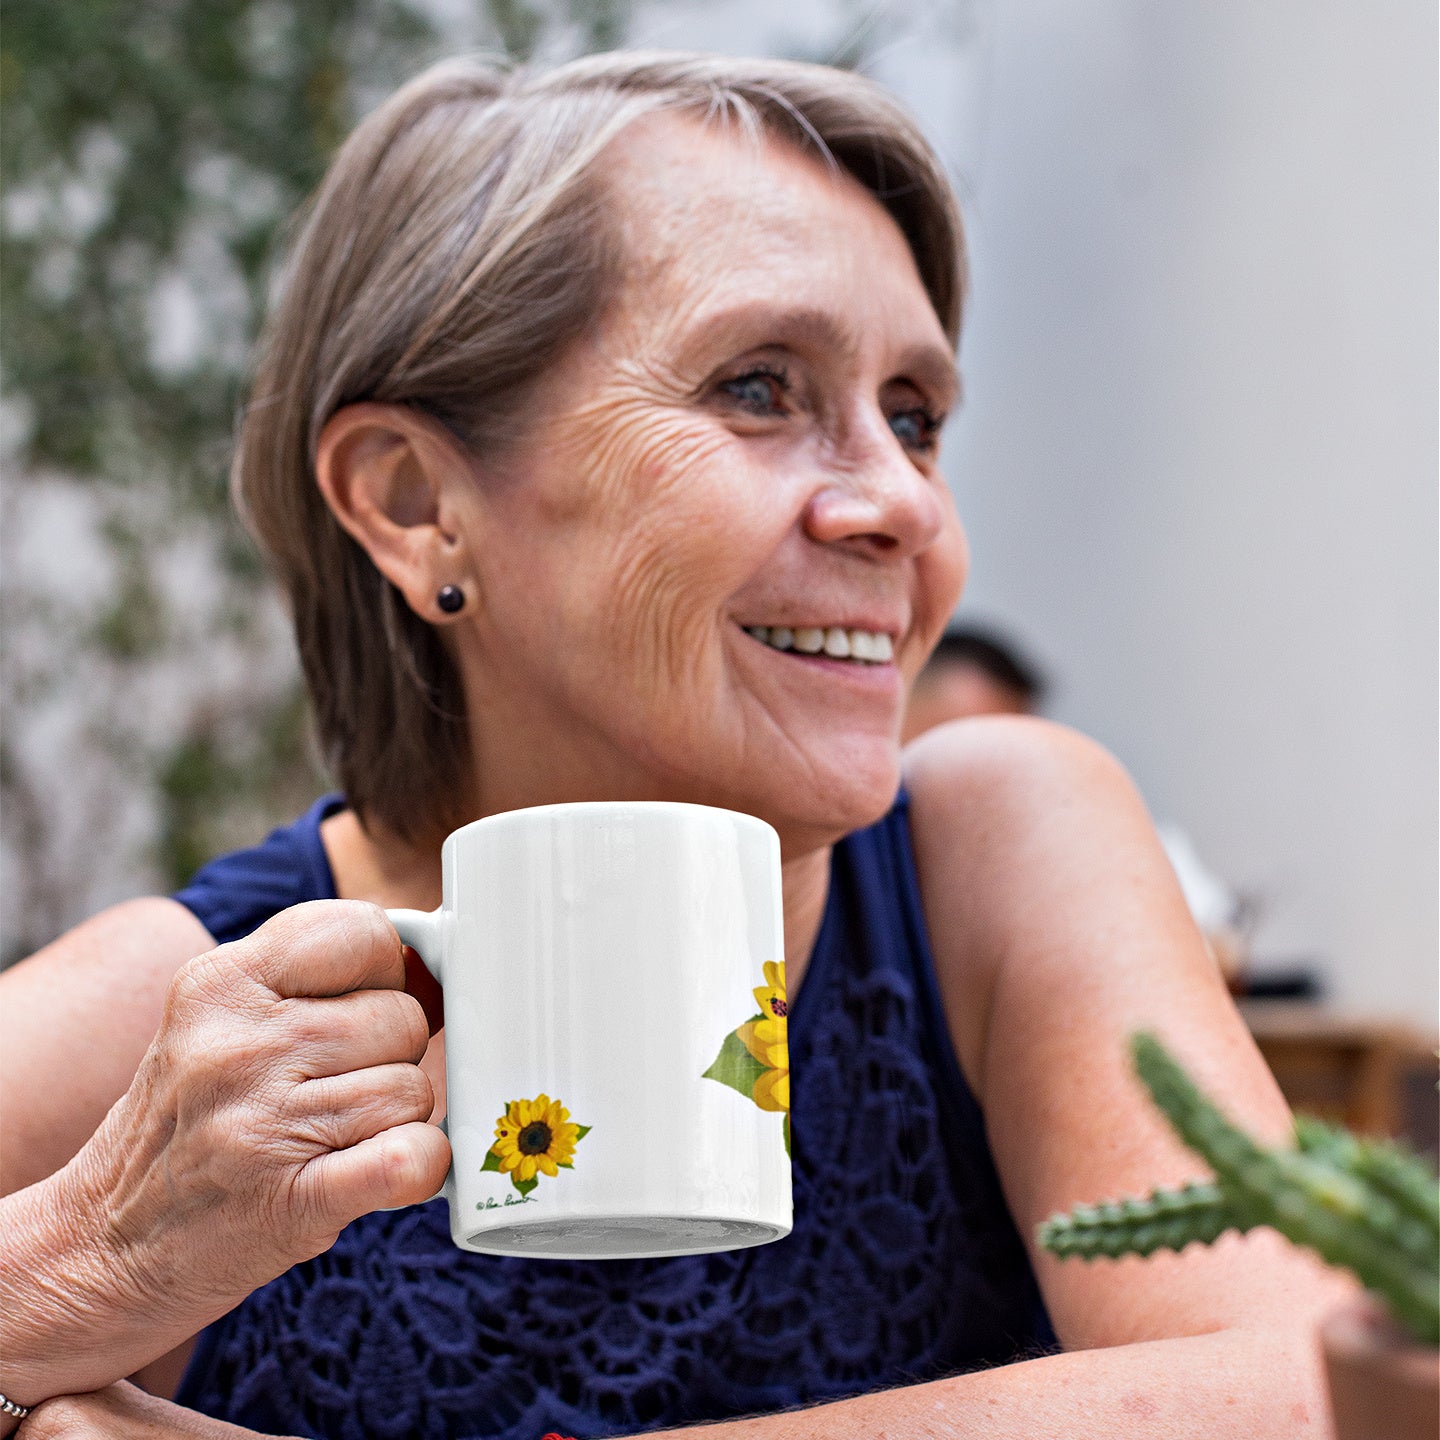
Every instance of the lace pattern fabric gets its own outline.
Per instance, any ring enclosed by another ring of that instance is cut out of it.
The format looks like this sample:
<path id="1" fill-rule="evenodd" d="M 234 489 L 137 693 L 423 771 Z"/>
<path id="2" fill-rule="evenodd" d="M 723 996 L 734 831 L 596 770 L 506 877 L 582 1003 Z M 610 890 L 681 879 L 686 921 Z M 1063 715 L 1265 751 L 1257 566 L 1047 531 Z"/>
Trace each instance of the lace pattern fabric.
<path id="1" fill-rule="evenodd" d="M 826 918 L 791 1018 L 795 1229 L 787 1239 L 755 1249 L 671 1260 L 575 1262 L 485 1258 L 452 1247 L 444 1202 L 361 1218 L 325 1254 L 270 1283 L 206 1333 L 181 1390 L 182 1403 L 255 1429 L 345 1440 L 422 1436 L 531 1440 L 547 1431 L 594 1438 L 804 1405 L 1010 1360 L 1054 1344 L 1023 1249 L 1003 1203 L 978 1111 L 949 1049 L 920 914 L 903 799 L 885 820 L 837 846 Z"/>

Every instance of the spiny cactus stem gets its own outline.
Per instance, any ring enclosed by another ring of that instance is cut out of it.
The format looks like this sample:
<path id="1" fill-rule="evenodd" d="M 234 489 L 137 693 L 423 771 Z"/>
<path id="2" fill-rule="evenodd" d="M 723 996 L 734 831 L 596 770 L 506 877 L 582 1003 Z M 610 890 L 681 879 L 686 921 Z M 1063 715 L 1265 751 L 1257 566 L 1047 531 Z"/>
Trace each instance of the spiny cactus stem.
<path id="1" fill-rule="evenodd" d="M 1357 1138 L 1346 1131 L 1306 1115 L 1298 1115 L 1295 1124 L 1297 1142 L 1301 1152 L 1337 1167 L 1382 1195 L 1406 1216 L 1424 1226 L 1431 1237 L 1430 1248 L 1440 1250 L 1440 1186 L 1417 1155 L 1393 1141 Z"/>
<path id="2" fill-rule="evenodd" d="M 1192 1242 L 1210 1243 L 1228 1229 L 1246 1230 L 1250 1226 L 1228 1205 L 1215 1184 L 1195 1181 L 1176 1190 L 1158 1189 L 1145 1198 L 1130 1198 L 1093 1207 L 1081 1206 L 1068 1215 L 1055 1215 L 1040 1228 L 1040 1244 L 1060 1258 L 1116 1258 L 1125 1254 L 1148 1255 L 1159 1249 L 1179 1251 Z"/>
<path id="3" fill-rule="evenodd" d="M 1424 1227 L 1400 1215 L 1394 1203 L 1347 1173 L 1323 1163 L 1317 1156 L 1290 1151 L 1266 1152 L 1227 1120 L 1199 1091 L 1153 1036 L 1137 1035 L 1132 1042 L 1137 1069 L 1155 1100 L 1187 1144 L 1214 1168 L 1222 1194 L 1236 1209 L 1274 1227 L 1291 1240 L 1314 1250 L 1327 1262 L 1350 1268 L 1363 1284 L 1385 1297 L 1395 1314 L 1426 1343 L 1440 1343 L 1440 1261 Z"/>
<path id="4" fill-rule="evenodd" d="M 1440 1248 L 1440 1188 L 1416 1158 L 1384 1142 L 1363 1141 L 1358 1143 L 1358 1152 L 1349 1172 L 1369 1182 L 1373 1188 L 1389 1197 L 1398 1208 L 1424 1226 L 1429 1236 L 1432 1248 Z"/>
<path id="5" fill-rule="evenodd" d="M 1265 1222 L 1283 1230 L 1282 1216 L 1299 1213 L 1309 1204 L 1347 1217 L 1358 1230 L 1367 1230 L 1387 1246 L 1397 1246 L 1422 1266 L 1435 1264 L 1436 1243 L 1429 1233 L 1409 1215 L 1401 1215 L 1391 1197 L 1327 1161 L 1341 1149 L 1338 1141 L 1326 1140 L 1322 1148 L 1310 1153 L 1265 1150 L 1223 1116 L 1152 1037 L 1141 1035 L 1133 1040 L 1136 1065 L 1153 1098 L 1188 1145 L 1211 1164 L 1232 1200 L 1247 1196 L 1260 1207 Z M 1313 1144 L 1317 1137 L 1312 1129 L 1307 1135 Z"/>

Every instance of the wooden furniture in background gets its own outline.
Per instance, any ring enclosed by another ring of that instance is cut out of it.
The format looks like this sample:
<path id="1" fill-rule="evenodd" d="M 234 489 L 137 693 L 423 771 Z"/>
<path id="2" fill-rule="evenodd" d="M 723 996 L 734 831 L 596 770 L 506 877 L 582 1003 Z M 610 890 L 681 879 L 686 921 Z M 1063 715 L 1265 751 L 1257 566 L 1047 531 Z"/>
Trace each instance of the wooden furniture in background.
<path id="1" fill-rule="evenodd" d="M 1436 1153 L 1440 1114 L 1437 1104 L 1435 1038 L 1404 1022 L 1350 1015 L 1313 1002 L 1242 1000 L 1240 1009 L 1291 1108 L 1346 1126 L 1360 1133 L 1403 1137 L 1422 1151 Z"/>

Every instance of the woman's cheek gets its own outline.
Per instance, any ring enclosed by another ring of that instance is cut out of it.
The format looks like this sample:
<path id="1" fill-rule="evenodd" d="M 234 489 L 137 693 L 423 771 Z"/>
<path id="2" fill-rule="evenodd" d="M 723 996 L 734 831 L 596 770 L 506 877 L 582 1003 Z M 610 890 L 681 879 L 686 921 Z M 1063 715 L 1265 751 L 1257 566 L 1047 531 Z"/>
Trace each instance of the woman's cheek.
<path id="1" fill-rule="evenodd" d="M 946 512 L 941 530 L 929 547 L 916 558 L 919 583 L 917 600 L 931 641 L 938 639 L 960 599 L 969 570 L 968 541 L 948 491 L 941 497 Z"/>

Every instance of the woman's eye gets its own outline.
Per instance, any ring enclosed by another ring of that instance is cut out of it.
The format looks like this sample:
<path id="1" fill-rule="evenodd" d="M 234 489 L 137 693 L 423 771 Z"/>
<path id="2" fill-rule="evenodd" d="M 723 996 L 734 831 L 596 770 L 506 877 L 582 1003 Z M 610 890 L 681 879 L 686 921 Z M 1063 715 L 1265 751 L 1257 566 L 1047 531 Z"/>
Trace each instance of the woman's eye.
<path id="1" fill-rule="evenodd" d="M 721 383 L 720 389 L 731 399 L 748 412 L 760 416 L 774 415 L 784 411 L 789 380 L 783 372 L 766 369 L 757 369 Z"/>
<path id="2" fill-rule="evenodd" d="M 922 407 L 903 411 L 891 416 L 889 422 L 892 431 L 906 448 L 924 451 L 931 451 L 937 446 L 942 420 Z"/>

